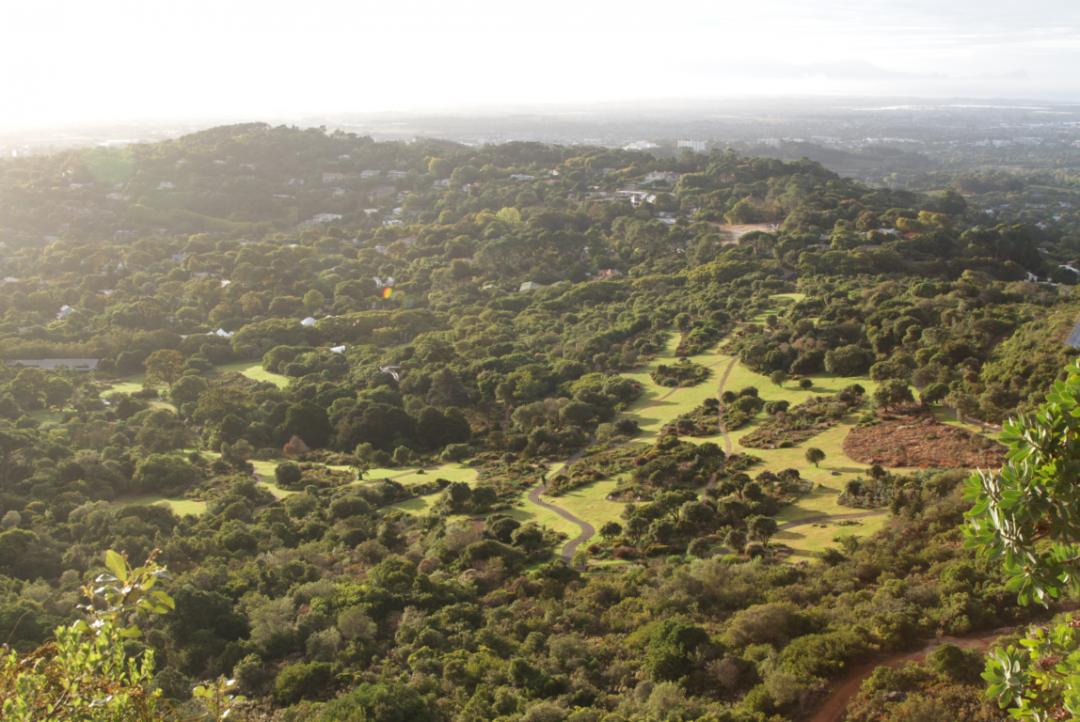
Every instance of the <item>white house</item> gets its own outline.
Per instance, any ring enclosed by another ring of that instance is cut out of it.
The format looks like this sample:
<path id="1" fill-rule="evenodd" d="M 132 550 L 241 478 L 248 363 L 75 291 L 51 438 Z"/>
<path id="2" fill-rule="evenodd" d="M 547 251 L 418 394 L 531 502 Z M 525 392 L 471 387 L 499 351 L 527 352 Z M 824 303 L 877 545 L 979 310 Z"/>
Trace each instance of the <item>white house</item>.
<path id="1" fill-rule="evenodd" d="M 703 153 L 706 151 L 707 145 L 706 141 L 694 140 L 678 140 L 676 143 L 676 149 L 688 149 L 697 153 Z"/>
<path id="2" fill-rule="evenodd" d="M 309 316 L 301 320 L 301 325 L 305 327 L 314 327 L 316 324 L 316 318 Z"/>
<path id="3" fill-rule="evenodd" d="M 74 308 L 64 303 L 60 308 L 55 317 L 59 320 L 65 319 L 75 312 Z"/>
<path id="4" fill-rule="evenodd" d="M 645 175 L 642 182 L 646 184 L 660 183 L 673 184 L 678 180 L 678 173 L 667 171 L 654 171 Z"/>
<path id="5" fill-rule="evenodd" d="M 543 284 L 541 284 L 531 281 L 527 281 L 520 284 L 519 288 L 519 292 L 529 292 L 543 288 Z"/>

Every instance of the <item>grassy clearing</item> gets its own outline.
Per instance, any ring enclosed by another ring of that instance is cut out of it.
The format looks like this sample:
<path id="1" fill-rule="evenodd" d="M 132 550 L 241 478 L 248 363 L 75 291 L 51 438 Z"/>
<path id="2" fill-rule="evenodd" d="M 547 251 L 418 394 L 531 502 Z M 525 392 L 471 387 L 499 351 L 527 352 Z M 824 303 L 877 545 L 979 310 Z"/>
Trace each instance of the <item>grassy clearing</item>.
<path id="1" fill-rule="evenodd" d="M 285 489 L 279 486 L 276 481 L 276 467 L 285 459 L 278 459 L 276 460 L 252 460 L 251 462 L 255 470 L 259 485 L 265 487 L 276 499 L 283 499 L 298 492 L 294 490 Z"/>
<path id="2" fill-rule="evenodd" d="M 453 482 L 465 482 L 471 486 L 479 481 L 479 470 L 460 463 L 447 463 L 435 467 L 420 469 L 406 469 L 378 468 L 368 469 L 363 476 L 363 481 L 358 481 L 354 483 L 388 478 L 408 486 L 408 485 L 429 482 L 441 478 Z"/>
<path id="3" fill-rule="evenodd" d="M 161 506 L 169 508 L 172 512 L 180 516 L 189 515 L 199 516 L 205 513 L 207 505 L 205 501 L 182 498 L 169 498 L 158 495 L 146 494 L 121 497 L 113 501 L 113 504 L 124 506 L 142 505 Z"/>
<path id="4" fill-rule="evenodd" d="M 607 496 L 614 491 L 618 483 L 618 479 L 605 479 L 574 490 L 557 497 L 543 497 L 548 501 L 564 508 L 576 516 L 591 523 L 597 530 L 608 521 L 622 522 L 621 515 L 626 503 L 608 500 Z"/>
<path id="5" fill-rule="evenodd" d="M 507 512 L 508 516 L 517 520 L 523 524 L 533 522 L 561 533 L 570 538 L 576 537 L 582 530 L 574 523 L 564 519 L 550 510 L 532 503 L 523 495 L 520 505 Z"/>
<path id="6" fill-rule="evenodd" d="M 797 292 L 790 292 L 786 293 L 774 294 L 771 298 L 783 304 L 792 304 L 800 302 L 806 299 L 807 295 L 805 293 Z"/>
<path id="7" fill-rule="evenodd" d="M 368 469 L 364 474 L 363 479 L 352 483 L 359 484 L 374 480 L 388 478 L 407 486 L 430 482 L 440 478 L 455 482 L 464 482 L 472 486 L 479 481 L 479 470 L 460 463 L 449 463 L 426 469 L 421 474 L 419 469 L 408 470 L 385 468 Z M 429 512 L 440 497 L 440 493 L 434 493 L 408 499 L 392 505 L 388 508 L 398 509 L 412 514 L 423 515 Z"/>
<path id="8" fill-rule="evenodd" d="M 854 510 L 838 504 L 838 497 L 847 481 L 865 472 L 868 466 L 855 461 L 844 453 L 843 442 L 855 422 L 852 417 L 794 447 L 777 449 L 754 449 L 740 446 L 739 441 L 758 427 L 765 417 L 729 434 L 734 448 L 760 458 L 763 462 L 752 470 L 753 475 L 766 470 L 776 472 L 789 468 L 798 469 L 803 477 L 815 483 L 813 491 L 783 509 L 777 520 L 781 522 L 816 516 L 850 513 Z M 737 391 L 748 386 L 754 386 L 765 401 L 785 400 L 794 406 L 814 396 L 836 393 L 848 385 L 859 383 L 870 396 L 878 384 L 867 377 L 842 377 L 823 374 L 812 378 L 814 385 L 809 389 L 802 389 L 792 380 L 778 386 L 765 375 L 753 371 L 732 356 L 715 354 L 715 359 L 723 369 L 734 361 L 723 390 Z M 861 519 L 858 525 L 839 525 L 839 521 L 799 527 L 782 533 L 776 538 L 794 549 L 793 560 L 810 557 L 833 543 L 832 539 L 839 533 L 863 536 L 877 531 L 889 516 L 884 510 L 881 515 Z M 821 449 L 827 456 L 818 468 L 809 464 L 804 455 L 807 448 L 812 446 Z M 711 441 L 723 447 L 723 438 L 720 434 L 710 437 L 687 438 L 695 442 Z M 776 298 L 785 298 L 790 304 L 802 299 L 802 294 L 781 294 Z M 653 421 L 657 429 L 667 421 Z"/>
<path id="9" fill-rule="evenodd" d="M 113 393 L 133 394 L 143 390 L 145 385 L 145 374 L 136 374 L 118 380 L 110 385 L 102 392 L 101 396 L 105 397 Z"/>
<path id="10" fill-rule="evenodd" d="M 996 440 L 1000 432 L 1000 428 L 985 426 L 968 421 L 962 421 L 958 419 L 953 409 L 945 407 L 939 406 L 933 408 L 933 414 L 936 419 L 944 424 L 960 428 L 976 435 L 982 436 Z"/>
<path id="11" fill-rule="evenodd" d="M 391 505 L 387 508 L 394 509 L 398 509 L 414 515 L 424 515 L 430 512 L 441 495 L 436 493 L 411 498 L 401 502 Z"/>
<path id="12" fill-rule="evenodd" d="M 44 427 L 56 425 L 62 418 L 62 412 L 51 409 L 39 409 L 30 412 L 26 415 Z"/>
<path id="13" fill-rule="evenodd" d="M 657 438 L 662 427 L 682 414 L 691 412 L 707 398 L 716 396 L 720 377 L 730 357 L 718 351 L 709 352 L 691 357 L 694 362 L 712 369 L 713 375 L 703 383 L 693 386 L 676 388 L 664 387 L 654 382 L 650 375 L 657 365 L 678 363 L 678 358 L 674 353 L 679 341 L 678 335 L 672 335 L 665 347 L 663 354 L 655 358 L 646 367 L 622 375 L 642 383 L 643 393 L 626 411 L 625 416 L 636 421 L 642 432 L 634 440 L 650 443 Z"/>
<path id="14" fill-rule="evenodd" d="M 283 375 L 270 372 L 266 370 L 261 366 L 261 362 L 253 362 L 246 361 L 223 365 L 215 367 L 219 373 L 238 373 L 256 381 L 263 382 L 269 382 L 280 388 L 284 388 L 288 386 L 290 382 L 289 378 Z"/>
<path id="15" fill-rule="evenodd" d="M 818 553 L 830 546 L 836 546 L 835 537 L 848 535 L 863 537 L 873 534 L 883 528 L 889 519 L 889 515 L 886 509 L 877 514 L 857 519 L 849 520 L 847 524 L 842 524 L 840 520 L 809 524 L 778 532 L 772 539 L 773 542 L 785 544 L 793 549 L 791 561 L 803 561 L 815 559 Z"/>

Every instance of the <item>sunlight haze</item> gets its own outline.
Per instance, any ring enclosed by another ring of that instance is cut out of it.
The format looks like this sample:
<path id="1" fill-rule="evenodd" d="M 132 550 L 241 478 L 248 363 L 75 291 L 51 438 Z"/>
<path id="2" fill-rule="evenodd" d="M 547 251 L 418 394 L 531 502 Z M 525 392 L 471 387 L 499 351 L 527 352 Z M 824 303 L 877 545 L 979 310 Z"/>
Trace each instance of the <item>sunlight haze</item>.
<path id="1" fill-rule="evenodd" d="M 46 0 L 5 4 L 0 10 L 0 95 L 4 103 L 0 128 L 154 119 L 247 119 L 317 112 L 365 112 L 454 109 L 672 98 L 697 99 L 752 95 L 800 95 L 1005 97 L 1073 100 L 1080 96 L 1080 15 L 1074 2 L 1049 0 L 1030 2 L 882 2 L 768 0 L 756 3 L 686 0 L 668 3 L 558 1 L 545 3 L 399 1 L 395 2 L 277 1 L 189 2 Z"/>

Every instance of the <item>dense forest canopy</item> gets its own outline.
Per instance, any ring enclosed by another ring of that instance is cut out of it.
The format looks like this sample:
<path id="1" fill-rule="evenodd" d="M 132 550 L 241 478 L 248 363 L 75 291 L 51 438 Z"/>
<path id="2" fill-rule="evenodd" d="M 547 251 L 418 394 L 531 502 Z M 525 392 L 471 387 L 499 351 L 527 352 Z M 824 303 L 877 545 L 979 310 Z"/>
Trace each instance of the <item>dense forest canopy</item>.
<path id="1" fill-rule="evenodd" d="M 955 190 L 923 194 L 863 186 L 808 161 L 784 162 L 717 152 L 660 159 L 643 152 L 521 143 L 473 147 L 432 140 L 387 144 L 344 133 L 250 124 L 213 129 L 159 144 L 72 151 L 0 162 L 0 604 L 0 636 L 17 652 L 34 649 L 77 615 L 81 585 L 101 571 L 102 552 L 114 548 L 135 564 L 150 555 L 170 571 L 168 613 L 138 618 L 128 654 L 154 653 L 153 685 L 166 708 L 211 714 L 207 688 L 191 699 L 196 682 L 230 676 L 248 699 L 234 710 L 244 720 L 780 720 L 807 714 L 845 667 L 926 639 L 1016 624 L 1035 613 L 1017 605 L 995 565 L 959 544 L 965 504 L 958 488 L 971 459 L 1001 461 L 992 430 L 1011 414 L 1033 409 L 1076 352 L 1065 341 L 1080 310 L 1075 272 L 1060 264 L 1076 241 L 1067 227 L 995 221 Z M 902 683 L 955 685 L 956 698 L 995 718 L 972 691 L 971 660 L 942 656 L 941 667 L 914 672 Z M 792 531 L 811 523 L 830 528 L 817 544 Z M 875 439 L 908 439 L 901 455 Z"/>

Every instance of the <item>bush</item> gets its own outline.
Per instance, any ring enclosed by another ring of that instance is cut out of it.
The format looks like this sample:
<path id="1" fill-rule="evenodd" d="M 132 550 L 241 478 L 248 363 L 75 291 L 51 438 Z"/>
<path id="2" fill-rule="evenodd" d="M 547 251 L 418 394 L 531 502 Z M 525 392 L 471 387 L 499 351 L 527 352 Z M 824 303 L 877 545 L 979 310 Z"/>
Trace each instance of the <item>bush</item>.
<path id="1" fill-rule="evenodd" d="M 319 696 L 324 693 L 332 680 L 332 669 L 330 663 L 320 662 L 296 663 L 285 666 L 276 676 L 274 684 L 274 696 L 278 703 L 285 704 L 292 704 L 306 698 L 311 698 Z"/>
<path id="2" fill-rule="evenodd" d="M 164 454 L 152 454 L 139 462 L 133 476 L 133 480 L 136 490 L 142 492 L 172 494 L 180 493 L 200 479 L 200 471 L 181 457 Z"/>
<path id="3" fill-rule="evenodd" d="M 302 468 L 297 464 L 293 462 L 283 462 L 275 467 L 275 478 L 278 485 L 283 488 L 290 489 L 299 489 L 303 476 Z"/>

